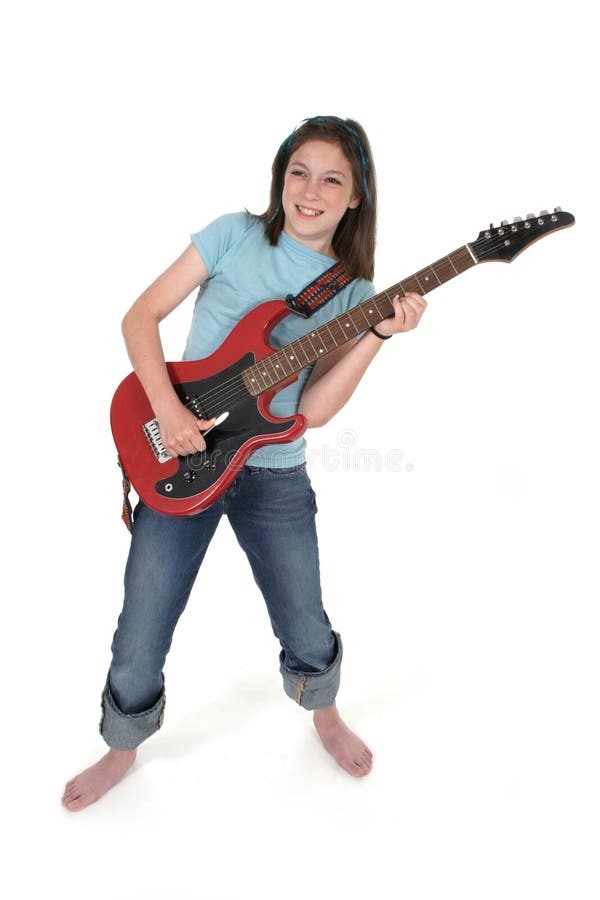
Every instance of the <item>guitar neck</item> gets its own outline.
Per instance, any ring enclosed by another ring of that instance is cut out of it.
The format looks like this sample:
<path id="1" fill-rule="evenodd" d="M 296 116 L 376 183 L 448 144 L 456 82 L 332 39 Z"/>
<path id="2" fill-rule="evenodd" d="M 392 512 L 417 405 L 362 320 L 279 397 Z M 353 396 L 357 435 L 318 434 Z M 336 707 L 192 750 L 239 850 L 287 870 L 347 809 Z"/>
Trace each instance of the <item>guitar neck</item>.
<path id="1" fill-rule="evenodd" d="M 466 244 L 452 253 L 358 305 L 349 311 L 322 325 L 244 370 L 242 377 L 250 394 L 256 396 L 275 387 L 379 322 L 394 314 L 392 298 L 397 295 L 402 296 L 411 291 L 424 295 L 480 262 L 470 246 Z"/>

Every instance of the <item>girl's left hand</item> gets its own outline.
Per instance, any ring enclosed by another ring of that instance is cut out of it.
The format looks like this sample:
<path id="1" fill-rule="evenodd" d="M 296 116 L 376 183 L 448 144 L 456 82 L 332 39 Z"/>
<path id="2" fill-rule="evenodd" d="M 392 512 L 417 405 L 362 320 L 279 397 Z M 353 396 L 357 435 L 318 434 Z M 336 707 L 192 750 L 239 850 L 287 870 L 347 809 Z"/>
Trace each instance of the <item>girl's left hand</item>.
<path id="1" fill-rule="evenodd" d="M 394 308 L 394 316 L 385 319 L 376 324 L 376 330 L 382 334 L 390 335 L 411 330 L 417 326 L 426 307 L 427 303 L 421 295 L 413 292 L 409 292 L 401 298 L 398 294 L 391 300 Z"/>

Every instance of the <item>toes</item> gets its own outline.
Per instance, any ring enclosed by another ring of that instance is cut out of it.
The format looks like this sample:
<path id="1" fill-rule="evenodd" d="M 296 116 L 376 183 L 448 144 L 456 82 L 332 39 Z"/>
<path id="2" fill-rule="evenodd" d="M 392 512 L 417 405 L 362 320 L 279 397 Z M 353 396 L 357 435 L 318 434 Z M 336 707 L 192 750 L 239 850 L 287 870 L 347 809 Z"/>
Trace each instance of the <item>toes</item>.
<path id="1" fill-rule="evenodd" d="M 83 792 L 78 796 L 73 797 L 70 801 L 64 803 L 65 807 L 70 811 L 74 812 L 79 811 L 95 802 L 99 799 L 99 795 L 94 792 L 89 791 L 87 792 Z"/>
<path id="2" fill-rule="evenodd" d="M 66 796 L 62 799 L 63 806 L 68 809 L 73 810 L 77 807 L 80 800 L 80 797 L 76 795 L 72 795 Z"/>
<path id="3" fill-rule="evenodd" d="M 350 762 L 345 768 L 350 774 L 356 777 L 361 777 L 369 773 L 371 766 L 370 760 L 362 756 Z"/>
<path id="4" fill-rule="evenodd" d="M 65 806 L 69 811 L 74 812 L 78 811 L 84 808 L 87 804 L 82 798 L 78 798 L 65 804 Z"/>
<path id="5" fill-rule="evenodd" d="M 366 747 L 355 762 L 355 774 L 362 776 L 368 774 L 372 766 L 372 754 Z"/>
<path id="6" fill-rule="evenodd" d="M 77 794 L 77 792 L 73 785 L 67 785 L 64 792 L 62 799 L 63 803 L 73 799 Z"/>

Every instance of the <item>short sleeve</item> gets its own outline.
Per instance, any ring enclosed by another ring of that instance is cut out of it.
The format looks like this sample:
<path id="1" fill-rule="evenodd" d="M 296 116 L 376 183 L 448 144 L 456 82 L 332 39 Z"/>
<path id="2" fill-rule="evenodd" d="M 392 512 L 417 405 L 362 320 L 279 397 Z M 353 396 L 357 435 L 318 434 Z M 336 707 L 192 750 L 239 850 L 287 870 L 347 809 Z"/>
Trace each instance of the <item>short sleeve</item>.
<path id="1" fill-rule="evenodd" d="M 250 228 L 258 222 L 256 217 L 244 212 L 226 214 L 216 219 L 203 229 L 191 235 L 191 240 L 201 256 L 210 276 L 213 274 L 218 263 L 223 257 Z"/>

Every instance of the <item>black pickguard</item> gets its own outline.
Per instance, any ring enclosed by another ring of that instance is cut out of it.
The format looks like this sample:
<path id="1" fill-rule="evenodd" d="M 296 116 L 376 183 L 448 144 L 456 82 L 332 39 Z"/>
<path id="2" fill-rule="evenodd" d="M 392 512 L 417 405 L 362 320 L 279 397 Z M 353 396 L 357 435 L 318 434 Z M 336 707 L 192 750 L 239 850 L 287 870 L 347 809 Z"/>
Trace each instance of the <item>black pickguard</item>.
<path id="1" fill-rule="evenodd" d="M 243 444 L 254 436 L 287 432 L 293 424 L 293 420 L 269 421 L 263 417 L 258 407 L 258 397 L 252 397 L 245 388 L 240 373 L 255 362 L 254 354 L 248 353 L 235 363 L 215 375 L 189 383 L 173 385 L 183 403 L 199 417 L 209 419 L 229 410 L 229 414 L 223 423 L 213 428 L 206 436 L 206 451 L 179 458 L 179 467 L 176 473 L 158 482 L 155 487 L 157 494 L 173 500 L 193 497 L 212 487 L 224 473 Z"/>

